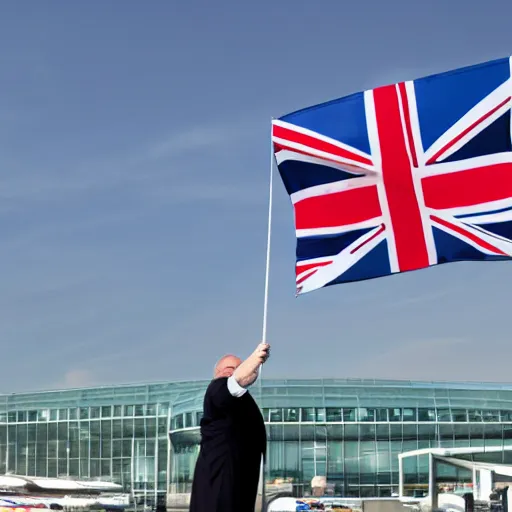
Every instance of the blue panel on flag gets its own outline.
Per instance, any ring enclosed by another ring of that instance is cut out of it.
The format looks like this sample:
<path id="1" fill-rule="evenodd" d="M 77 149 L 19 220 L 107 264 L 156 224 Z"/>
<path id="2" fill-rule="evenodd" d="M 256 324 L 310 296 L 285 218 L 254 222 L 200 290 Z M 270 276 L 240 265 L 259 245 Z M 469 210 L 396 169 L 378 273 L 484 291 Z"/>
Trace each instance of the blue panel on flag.
<path id="1" fill-rule="evenodd" d="M 297 240 L 297 246 L 296 250 L 297 260 L 300 261 L 321 257 L 333 256 L 339 253 L 359 238 L 369 232 L 373 228 L 355 230 L 342 234 L 326 236 L 302 237 Z"/>
<path id="2" fill-rule="evenodd" d="M 486 230 L 497 235 L 508 239 L 512 238 L 512 220 L 507 222 L 502 222 L 492 223 L 480 225 L 481 228 Z"/>
<path id="3" fill-rule="evenodd" d="M 290 195 L 303 189 L 309 187 L 336 182 L 352 178 L 357 175 L 340 170 L 337 168 L 305 162 L 289 160 L 290 161 L 283 161 L 279 166 L 279 170 L 284 184 L 287 191 Z"/>
<path id="4" fill-rule="evenodd" d="M 511 137 L 509 131 L 511 120 L 510 111 L 508 111 L 458 150 L 444 160 L 445 162 L 456 161 L 479 156 L 482 156 L 511 151 L 512 149 Z"/>
<path id="5" fill-rule="evenodd" d="M 340 276 L 326 285 L 327 286 L 347 282 L 370 279 L 387 275 L 391 272 L 389 263 L 387 242 L 384 240 L 379 244 L 370 252 Z"/>
<path id="6" fill-rule="evenodd" d="M 473 246 L 463 242 L 463 241 L 455 237 L 451 236 L 442 230 L 434 227 L 432 229 L 437 251 L 439 264 L 458 261 L 479 260 L 498 260 L 506 258 L 504 256 L 492 255 L 485 254 Z"/>
<path id="7" fill-rule="evenodd" d="M 286 115 L 279 119 L 319 133 L 370 154 L 370 146 L 368 136 L 365 111 L 364 96 L 363 92 L 351 95 Z M 343 120 L 351 120 L 343 123 Z"/>
<path id="8" fill-rule="evenodd" d="M 493 61 L 415 80 L 415 93 L 419 119 L 421 127 L 421 138 L 426 151 L 437 139 L 474 106 L 510 77 L 510 71 L 509 58 Z"/>

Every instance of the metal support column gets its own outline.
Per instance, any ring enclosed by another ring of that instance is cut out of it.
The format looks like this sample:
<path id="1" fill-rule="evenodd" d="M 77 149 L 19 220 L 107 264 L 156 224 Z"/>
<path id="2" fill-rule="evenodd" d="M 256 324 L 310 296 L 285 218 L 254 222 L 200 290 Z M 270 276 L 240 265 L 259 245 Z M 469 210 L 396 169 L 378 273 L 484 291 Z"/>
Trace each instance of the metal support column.
<path id="1" fill-rule="evenodd" d="M 437 479 L 437 463 L 436 459 L 431 452 L 429 455 L 429 494 L 431 501 L 431 509 L 434 510 L 438 507 L 438 496 L 437 483 L 436 485 Z"/>
<path id="2" fill-rule="evenodd" d="M 404 496 L 404 485 L 403 464 L 403 459 L 401 454 L 400 453 L 398 457 L 399 475 L 399 486 L 398 493 L 400 498 Z"/>

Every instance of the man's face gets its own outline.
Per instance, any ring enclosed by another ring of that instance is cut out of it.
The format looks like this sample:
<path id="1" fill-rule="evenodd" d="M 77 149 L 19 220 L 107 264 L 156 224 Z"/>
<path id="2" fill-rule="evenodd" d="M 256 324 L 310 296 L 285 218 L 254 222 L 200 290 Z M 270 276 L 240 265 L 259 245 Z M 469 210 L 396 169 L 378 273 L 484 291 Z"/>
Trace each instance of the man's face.
<path id="1" fill-rule="evenodd" d="M 241 361 L 238 357 L 234 356 L 224 356 L 218 363 L 215 369 L 214 377 L 217 378 L 227 377 L 231 377 L 236 369 L 241 363 Z"/>

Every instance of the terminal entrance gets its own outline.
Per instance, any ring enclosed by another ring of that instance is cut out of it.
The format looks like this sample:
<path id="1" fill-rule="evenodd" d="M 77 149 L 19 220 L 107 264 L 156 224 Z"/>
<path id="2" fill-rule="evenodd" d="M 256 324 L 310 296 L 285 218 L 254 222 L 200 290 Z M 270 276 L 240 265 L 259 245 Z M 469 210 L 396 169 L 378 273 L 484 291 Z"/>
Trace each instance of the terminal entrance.
<path id="1" fill-rule="evenodd" d="M 399 454 L 399 499 L 412 510 L 431 511 L 447 511 L 474 512 L 478 511 L 501 512 L 512 512 L 509 506 L 512 489 L 512 447 L 489 447 L 449 448 L 432 448 L 407 452 Z M 427 463 L 427 484 L 411 483 L 407 470 L 419 459 Z"/>

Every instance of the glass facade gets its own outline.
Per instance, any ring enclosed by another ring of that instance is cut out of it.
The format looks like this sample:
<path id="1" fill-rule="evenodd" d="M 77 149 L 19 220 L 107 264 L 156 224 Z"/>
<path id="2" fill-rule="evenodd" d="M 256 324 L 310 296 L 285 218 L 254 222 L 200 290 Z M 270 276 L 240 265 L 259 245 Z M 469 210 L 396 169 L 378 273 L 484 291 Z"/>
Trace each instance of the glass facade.
<path id="1" fill-rule="evenodd" d="M 329 491 L 336 495 L 350 497 L 390 496 L 398 491 L 398 453 L 429 447 L 512 446 L 512 386 L 494 386 L 481 384 L 430 383 L 394 381 L 354 380 L 293 380 L 267 381 L 251 391 L 262 408 L 268 431 L 268 452 L 266 480 L 269 484 L 284 480 L 292 483 L 296 495 L 302 495 L 310 491 L 313 476 L 326 476 Z M 171 435 L 173 450 L 171 491 L 181 493 L 190 492 L 191 479 L 198 451 L 200 410 L 191 404 L 187 411 L 174 415 L 171 421 Z M 405 494 L 417 494 L 428 485 L 428 457 L 419 456 L 406 459 L 404 469 Z M 442 468 L 439 475 L 446 481 L 471 479 L 471 475 L 449 468 Z"/>
<path id="2" fill-rule="evenodd" d="M 262 409 L 268 432 L 267 482 L 289 481 L 297 494 L 308 493 L 313 476 L 325 476 L 331 491 L 340 496 L 388 496 L 398 491 L 398 453 L 429 447 L 501 446 L 512 445 L 512 386 L 483 384 L 423 383 L 397 381 L 308 379 L 304 380 L 267 380 L 255 385 L 251 391 Z M 206 381 L 108 387 L 0 396 L 0 472 L 20 475 L 110 480 L 123 485 L 141 503 L 154 504 L 165 499 L 166 493 L 189 493 L 199 446 L 199 425 Z M 428 479 L 427 457 L 406 458 L 404 469 L 406 494 L 423 489 Z M 442 476 L 448 481 L 462 475 L 452 475 L 448 469 Z"/>
<path id="3" fill-rule="evenodd" d="M 24 394 L 4 395 L 0 397 L 0 474 L 8 473 L 18 475 L 52 477 L 69 477 L 79 479 L 102 479 L 122 484 L 127 491 L 131 491 L 138 502 L 153 505 L 164 502 L 168 486 L 169 446 L 169 433 L 172 403 L 178 404 L 182 393 L 198 392 L 198 383 L 170 383 L 135 386 L 123 386 Z"/>

